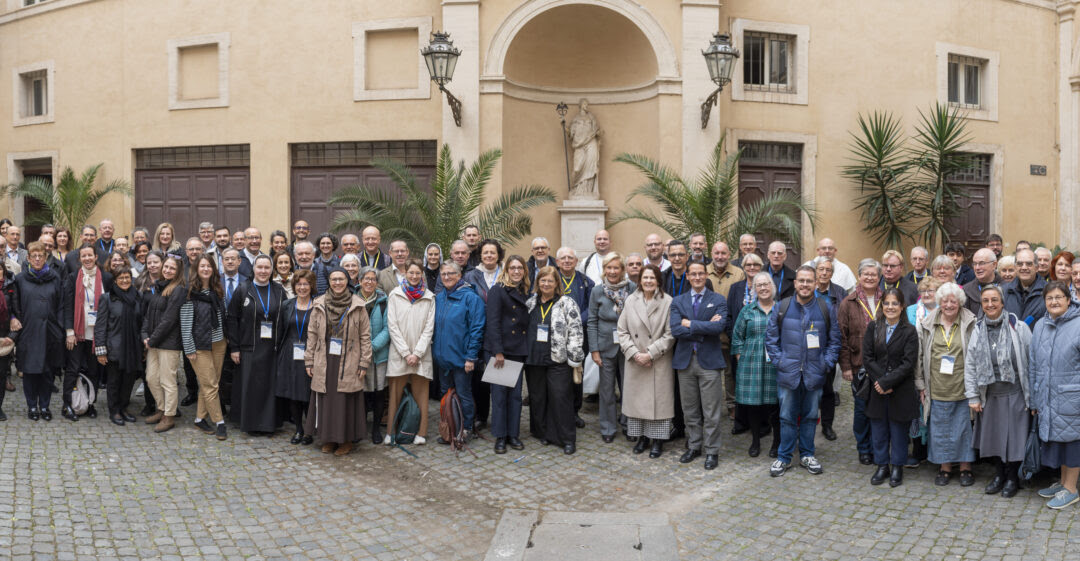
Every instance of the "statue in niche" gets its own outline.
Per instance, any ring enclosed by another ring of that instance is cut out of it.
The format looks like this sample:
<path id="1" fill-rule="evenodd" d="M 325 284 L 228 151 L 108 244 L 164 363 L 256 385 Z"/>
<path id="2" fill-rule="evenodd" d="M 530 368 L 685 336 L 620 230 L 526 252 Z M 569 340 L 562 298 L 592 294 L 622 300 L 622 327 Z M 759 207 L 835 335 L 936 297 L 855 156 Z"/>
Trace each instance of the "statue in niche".
<path id="1" fill-rule="evenodd" d="M 582 200 L 599 200 L 598 185 L 599 141 L 602 131 L 599 127 L 596 118 L 588 109 L 588 100 L 583 98 L 579 103 L 579 113 L 575 116 L 570 124 L 569 133 L 570 140 L 573 151 L 573 165 L 572 186 L 569 194 L 571 199 Z"/>

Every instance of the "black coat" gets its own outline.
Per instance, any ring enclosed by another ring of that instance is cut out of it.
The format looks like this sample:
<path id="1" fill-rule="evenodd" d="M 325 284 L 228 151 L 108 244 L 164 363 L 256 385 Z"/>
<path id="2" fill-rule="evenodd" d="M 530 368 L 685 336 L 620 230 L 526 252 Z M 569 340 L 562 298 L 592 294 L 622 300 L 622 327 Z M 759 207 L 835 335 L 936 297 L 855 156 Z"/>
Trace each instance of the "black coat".
<path id="1" fill-rule="evenodd" d="M 531 283 L 535 281 L 537 271 L 542 268 L 547 266 L 558 267 L 553 257 L 549 255 L 546 262 L 537 266 L 536 260 L 534 256 L 532 256 L 528 259 L 527 264 L 529 276 Z"/>
<path id="2" fill-rule="evenodd" d="M 225 331 L 229 347 L 229 352 L 250 351 L 254 349 L 256 339 L 259 338 L 263 312 L 260 302 L 260 294 L 256 294 L 256 286 L 253 281 L 242 285 L 233 296 L 226 313 Z M 269 301 L 263 296 L 262 301 L 267 303 L 269 308 L 269 317 L 267 321 L 277 324 L 279 312 L 287 298 L 283 287 L 275 282 L 270 282 Z"/>
<path id="3" fill-rule="evenodd" d="M 864 336 L 862 353 L 863 367 L 871 380 L 880 384 L 883 390 L 894 390 L 891 394 L 881 395 L 871 386 L 866 407 L 867 418 L 878 419 L 884 417 L 886 404 L 888 408 L 888 420 L 895 422 L 907 422 L 919 417 L 919 401 L 915 383 L 915 370 L 919 357 L 919 340 L 915 327 L 902 319 L 887 344 L 879 344 L 876 340 L 876 329 L 880 328 L 877 322 L 869 323 Z"/>
<path id="4" fill-rule="evenodd" d="M 136 298 L 136 310 L 133 318 L 125 313 L 122 301 L 114 297 L 111 292 L 103 292 L 99 298 L 96 306 L 97 314 L 96 323 L 94 329 L 94 347 L 105 347 L 108 362 L 116 362 L 121 371 L 134 372 L 141 369 L 142 361 L 137 361 L 133 364 L 124 364 L 124 358 L 133 354 L 127 350 L 126 345 L 136 345 L 137 349 L 134 355 L 141 357 L 142 353 L 142 341 L 136 337 L 133 341 L 124 341 L 124 325 L 131 322 L 135 322 L 136 334 L 140 333 L 143 319 L 143 308 L 140 294 Z"/>
<path id="5" fill-rule="evenodd" d="M 725 332 L 730 339 L 733 335 L 733 327 L 743 307 L 743 300 L 747 284 L 752 280 L 744 279 L 733 284 L 726 296 L 727 306 L 729 314 L 728 319 L 725 325 Z"/>
<path id="6" fill-rule="evenodd" d="M 783 266 L 780 282 L 776 289 L 775 301 L 779 302 L 782 299 L 791 297 L 795 294 L 794 283 L 796 272 L 787 265 Z M 772 275 L 771 265 L 767 262 L 762 271 Z M 776 277 L 773 278 L 775 283 Z"/>
<path id="7" fill-rule="evenodd" d="M 79 252 L 80 244 L 67 253 L 64 259 L 64 277 L 77 272 L 81 267 L 81 263 L 79 257 Z M 107 267 L 107 262 L 110 255 L 102 250 L 97 239 L 93 245 L 98 265 L 104 269 Z M 106 248 L 110 247 L 106 244 Z"/>
<path id="8" fill-rule="evenodd" d="M 51 373 L 63 365 L 66 356 L 64 330 L 61 323 L 62 307 L 62 282 L 58 273 L 52 269 L 39 276 L 31 275 L 28 268 L 14 278 L 14 295 L 11 308 L 14 315 L 22 324 L 22 329 L 13 335 L 19 348 L 17 355 L 17 364 L 18 370 L 28 374 Z"/>
<path id="9" fill-rule="evenodd" d="M 491 355 L 501 354 L 515 356 L 526 356 L 529 352 L 528 330 L 530 317 L 526 304 L 528 296 L 517 289 L 508 288 L 498 283 L 488 291 L 484 345 L 484 350 Z"/>
<path id="10" fill-rule="evenodd" d="M 166 350 L 181 351 L 182 347 L 179 316 L 181 307 L 186 299 L 186 291 L 183 285 L 178 285 L 166 298 L 155 285 L 154 290 L 142 293 L 145 314 L 141 330 L 143 340 L 148 339 L 148 347 Z"/>
<path id="11" fill-rule="evenodd" d="M 79 273 L 79 267 L 73 272 L 67 274 L 64 280 L 63 311 L 63 326 L 66 331 L 74 328 L 74 315 L 77 308 L 81 311 L 82 302 L 76 303 L 75 298 Z M 102 267 L 99 267 L 101 274 L 103 294 L 109 292 L 112 285 L 112 275 Z M 81 333 L 76 335 L 81 337 Z"/>
<path id="12" fill-rule="evenodd" d="M 883 292 L 886 288 L 896 288 L 903 295 L 905 308 L 918 302 L 919 298 L 919 292 L 916 284 L 903 275 L 898 283 L 891 284 L 887 287 L 884 278 L 879 281 L 879 287 Z"/>

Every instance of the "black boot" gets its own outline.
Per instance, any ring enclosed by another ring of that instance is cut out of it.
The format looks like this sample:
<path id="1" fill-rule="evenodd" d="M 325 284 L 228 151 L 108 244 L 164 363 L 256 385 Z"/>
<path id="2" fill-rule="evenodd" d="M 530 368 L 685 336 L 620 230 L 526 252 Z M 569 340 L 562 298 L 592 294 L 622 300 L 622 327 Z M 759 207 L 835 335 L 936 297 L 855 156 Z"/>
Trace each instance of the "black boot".
<path id="1" fill-rule="evenodd" d="M 650 443 L 648 437 L 640 436 L 637 443 L 633 449 L 633 454 L 639 454 L 643 453 Z"/>
<path id="2" fill-rule="evenodd" d="M 8 381 L 6 375 L 3 380 L 0 380 L 0 421 L 6 421 L 8 416 L 3 412 L 2 407 L 5 395 L 6 395 L 6 388 Z"/>
<path id="3" fill-rule="evenodd" d="M 985 494 L 996 494 L 1002 491 L 1006 481 L 1006 465 L 1002 460 L 998 459 L 995 466 L 996 470 L 995 476 L 993 478 L 986 486 L 984 490 Z"/>
<path id="4" fill-rule="evenodd" d="M 1015 496 L 1020 488 L 1019 471 L 1021 463 L 1019 462 L 1009 462 L 1006 466 L 1006 481 L 1002 489 L 1001 494 L 1002 498 L 1011 498 Z"/>
<path id="5" fill-rule="evenodd" d="M 368 403 L 372 412 L 371 435 L 371 440 L 373 444 L 382 444 L 384 437 L 381 427 L 381 421 L 386 407 L 384 399 L 385 390 L 376 392 L 366 392 L 365 397 L 370 396 Z"/>

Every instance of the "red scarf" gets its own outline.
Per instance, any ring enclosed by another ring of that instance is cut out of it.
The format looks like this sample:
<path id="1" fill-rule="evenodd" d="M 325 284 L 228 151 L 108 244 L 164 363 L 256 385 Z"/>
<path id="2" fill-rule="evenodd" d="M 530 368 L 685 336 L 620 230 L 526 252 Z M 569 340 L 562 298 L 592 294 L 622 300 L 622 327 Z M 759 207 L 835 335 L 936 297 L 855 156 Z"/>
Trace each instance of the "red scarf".
<path id="1" fill-rule="evenodd" d="M 85 325 L 85 314 L 83 313 L 84 307 L 83 303 L 86 297 L 83 281 L 84 275 L 84 269 L 80 266 L 76 281 L 76 304 L 74 312 L 74 330 L 77 341 L 84 341 Z M 94 303 L 91 307 L 96 310 L 98 301 L 103 290 L 102 275 L 100 267 L 95 267 L 95 280 L 93 301 Z"/>

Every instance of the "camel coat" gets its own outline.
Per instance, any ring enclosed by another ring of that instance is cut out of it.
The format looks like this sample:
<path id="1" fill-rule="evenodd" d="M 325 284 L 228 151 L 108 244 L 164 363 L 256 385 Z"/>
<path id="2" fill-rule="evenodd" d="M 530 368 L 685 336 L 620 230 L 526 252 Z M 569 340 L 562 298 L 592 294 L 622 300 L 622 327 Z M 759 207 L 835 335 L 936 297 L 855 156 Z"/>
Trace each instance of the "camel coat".
<path id="1" fill-rule="evenodd" d="M 372 351 L 370 333 L 370 320 L 362 300 L 354 294 L 349 310 L 346 312 L 341 337 L 343 341 L 343 356 L 337 372 L 327 372 L 326 332 L 333 330 L 334 326 L 330 325 L 326 303 L 327 295 L 315 299 L 313 304 L 304 359 L 306 368 L 312 368 L 311 390 L 317 393 L 326 393 L 326 376 L 337 375 L 337 393 L 353 393 L 363 390 L 363 382 L 359 372 L 363 368 L 370 376 Z"/>
<path id="2" fill-rule="evenodd" d="M 416 374 L 432 380 L 432 355 L 431 351 L 435 320 L 435 295 L 429 290 L 425 290 L 423 296 L 417 301 L 412 303 L 399 285 L 391 291 L 388 298 L 387 321 L 391 339 L 386 376 L 391 377 Z M 413 353 L 420 359 L 417 368 L 409 367 L 405 357 Z"/>
<path id="3" fill-rule="evenodd" d="M 630 417 L 648 420 L 661 420 L 674 418 L 674 373 L 671 364 L 674 341 L 670 328 L 670 307 L 673 300 L 670 296 L 660 293 L 647 303 L 640 288 L 628 297 L 617 325 L 620 345 L 625 358 L 622 413 Z M 633 360 L 633 356 L 639 352 L 648 352 L 652 359 L 652 367 L 642 367 Z"/>

